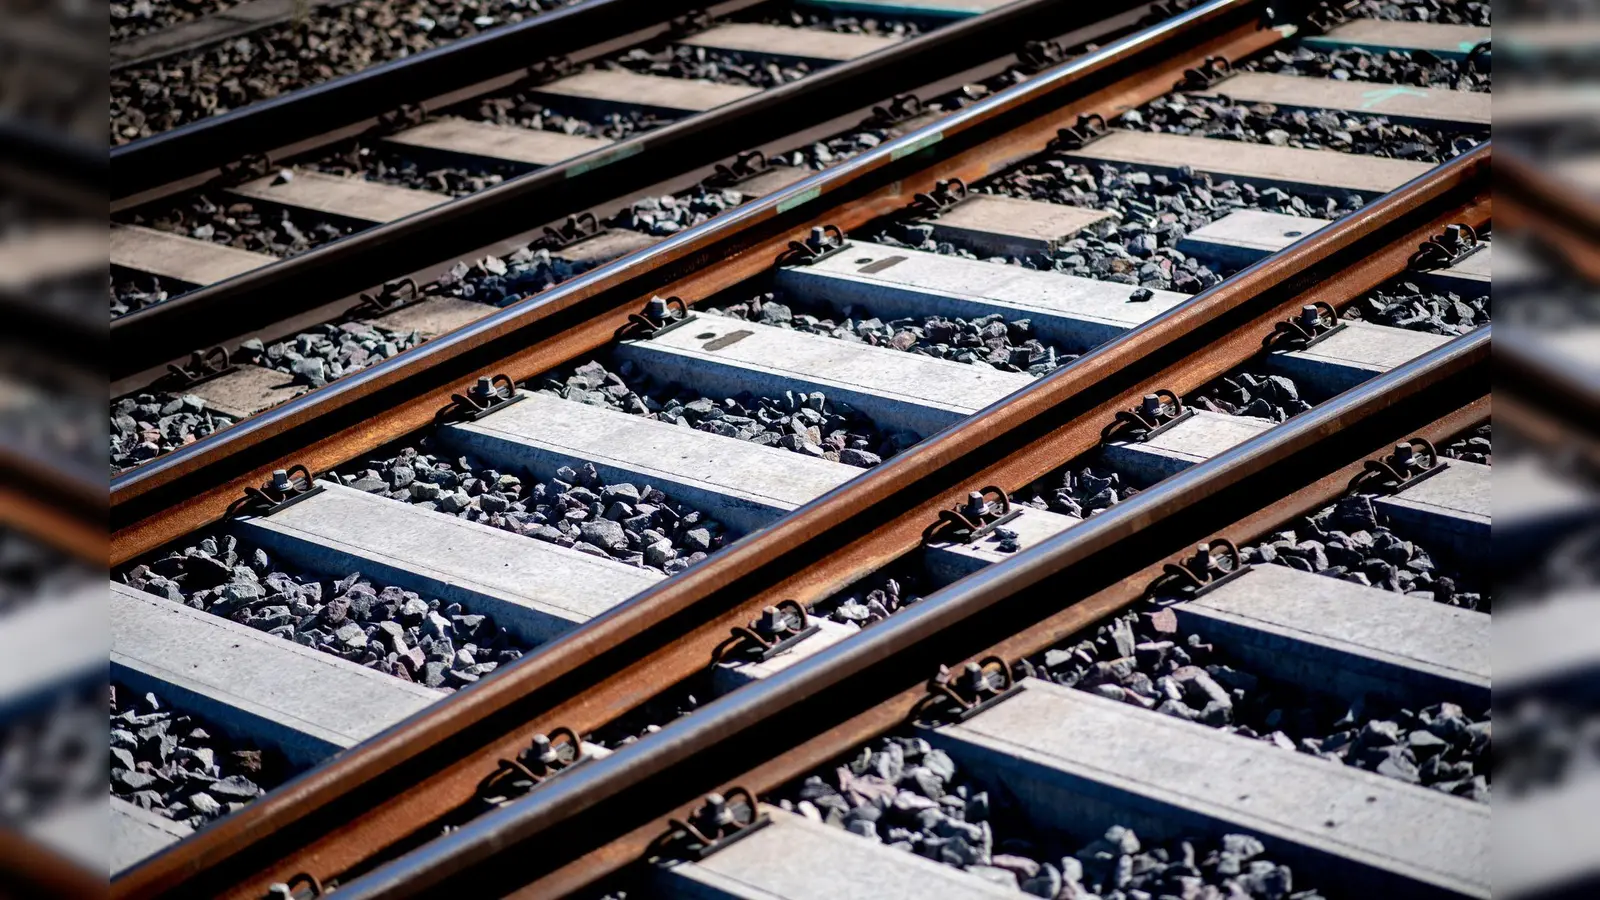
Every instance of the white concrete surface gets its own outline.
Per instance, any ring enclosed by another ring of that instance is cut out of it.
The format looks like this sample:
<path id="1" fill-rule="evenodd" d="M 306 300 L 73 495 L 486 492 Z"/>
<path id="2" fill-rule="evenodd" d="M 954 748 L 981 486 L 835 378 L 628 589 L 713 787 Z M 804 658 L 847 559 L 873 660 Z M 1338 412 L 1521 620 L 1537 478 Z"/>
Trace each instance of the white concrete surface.
<path id="1" fill-rule="evenodd" d="M 1187 300 L 1189 295 L 1154 289 L 1149 300 L 1133 301 L 1137 286 L 853 240 L 845 251 L 813 265 L 779 268 L 775 284 L 791 295 L 838 307 L 857 303 L 881 319 L 935 315 L 969 319 L 998 313 L 1010 320 L 1029 318 L 1040 338 L 1068 352 L 1081 352 L 1114 338 Z"/>
<path id="2" fill-rule="evenodd" d="M 136 692 L 155 691 L 175 707 L 205 718 L 233 738 L 279 749 L 291 764 L 303 768 L 365 740 L 430 705 L 444 694 L 187 606 L 113 583 L 110 590 L 109 618 L 112 632 L 111 679 Z"/>
<path id="3" fill-rule="evenodd" d="M 463 605 L 475 613 L 490 615 L 496 623 L 524 640 L 537 643 L 559 636 L 665 578 L 656 570 L 634 566 L 417 506 L 321 481 L 325 491 L 265 517 L 245 517 L 236 524 L 242 536 L 264 547 L 269 553 L 308 569 L 340 576 L 356 570 L 376 580 Z"/>
<path id="4" fill-rule="evenodd" d="M 1459 703 L 1476 713 L 1488 708 L 1491 679 L 1490 616 L 1267 562 L 1196 599 L 1173 607 L 1184 630 L 1201 636 L 1256 673 L 1318 693 L 1330 694 L 1352 701 L 1368 693 L 1386 697 L 1412 709 L 1447 701 Z"/>
<path id="5" fill-rule="evenodd" d="M 1262 839 L 1272 860 L 1292 865 L 1296 883 L 1350 896 L 1483 897 L 1490 896 L 1490 806 L 1321 759 L 1037 679 L 1026 679 L 1023 692 L 962 723 L 922 732 L 989 788 L 1008 791 L 1035 824 L 1092 838 L 1114 823 L 1133 828 L 1143 840 L 1158 841 L 1187 835 L 1247 832 Z"/>
<path id="6" fill-rule="evenodd" d="M 448 195 L 371 181 L 358 177 L 335 176 L 309 170 L 295 169 L 285 173 L 276 173 L 230 188 L 231 193 L 250 199 L 314 211 L 375 224 L 390 222 L 425 210 L 451 200 Z"/>
<path id="7" fill-rule="evenodd" d="M 1194 136 L 1159 133 L 1115 131 L 1081 149 L 1064 155 L 1069 159 L 1126 164 L 1170 172 L 1186 167 L 1224 178 L 1232 178 L 1309 193 L 1327 193 L 1337 196 L 1352 192 L 1371 197 L 1388 192 L 1432 169 L 1431 164 L 1321 150 L 1281 147 Z"/>
<path id="8" fill-rule="evenodd" d="M 605 482 L 645 482 L 740 532 L 753 531 L 864 472 L 860 468 L 771 447 L 563 399 L 548 394 L 523 392 L 524 399 L 473 422 L 457 423 L 441 428 L 441 436 L 453 446 L 512 470 L 527 470 L 543 480 L 553 477 L 558 468 L 593 463 Z"/>
<path id="9" fill-rule="evenodd" d="M 760 395 L 782 395 L 786 391 L 822 392 L 830 403 L 846 403 L 873 419 L 881 427 L 910 430 L 925 437 L 1034 382 L 1030 374 L 1002 372 L 986 365 L 961 363 L 724 317 L 696 314 L 686 324 L 647 340 L 622 342 L 615 351 L 620 360 L 630 360 L 657 379 L 689 385 L 708 395 L 732 396 L 747 391 Z"/>
<path id="10" fill-rule="evenodd" d="M 113 224 L 110 230 L 110 260 L 111 264 L 199 286 L 221 281 L 277 261 L 277 257 L 234 248 L 141 226 Z"/>
<path id="11" fill-rule="evenodd" d="M 1104 464 L 1115 469 L 1136 486 L 1148 486 L 1221 453 L 1273 427 L 1276 423 L 1260 418 L 1227 415 L 1196 409 L 1193 415 L 1147 442 L 1119 441 L 1101 446 L 1101 456 Z"/>

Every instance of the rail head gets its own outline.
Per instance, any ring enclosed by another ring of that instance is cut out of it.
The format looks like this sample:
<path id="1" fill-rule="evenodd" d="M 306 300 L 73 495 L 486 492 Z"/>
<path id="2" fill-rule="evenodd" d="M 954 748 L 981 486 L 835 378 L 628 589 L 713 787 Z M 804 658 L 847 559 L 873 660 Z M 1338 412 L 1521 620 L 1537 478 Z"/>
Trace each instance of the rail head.
<path id="1" fill-rule="evenodd" d="M 653 276 L 672 269 L 688 270 L 747 252 L 757 231 L 780 234 L 809 229 L 830 206 L 848 203 L 870 187 L 899 183 L 893 176 L 941 158 L 957 144 L 975 142 L 1004 126 L 1021 112 L 1069 95 L 1073 88 L 1187 40 L 1197 40 L 1226 29 L 1258 32 L 1257 0 L 1215 0 L 1061 65 L 911 133 L 638 252 L 595 269 L 423 345 L 295 399 L 178 450 L 113 477 L 111 487 L 114 526 L 126 525 L 118 510 L 149 492 L 157 490 L 244 452 L 305 423 L 433 369 L 442 370 L 487 344 L 536 327 L 549 320 L 615 296 L 632 305 L 649 295 Z M 132 341 L 141 322 L 157 322 L 155 311 L 170 304 L 199 303 L 218 285 L 118 319 L 112 326 L 113 342 Z M 519 178 L 473 196 L 473 201 L 503 198 L 509 205 L 522 195 Z M 353 240 L 383 243 L 396 230 L 417 217 L 366 232 Z M 430 214 L 443 220 L 458 206 L 447 205 Z M 812 77 L 829 78 L 843 66 Z M 305 261 L 325 251 L 318 250 L 297 258 Z M 947 28 L 918 39 L 938 38 Z M 923 187 L 906 181 L 905 191 Z M 787 86 L 796 89 L 810 79 Z"/>
<path id="2" fill-rule="evenodd" d="M 964 425 L 947 430 L 761 533 L 749 537 L 698 567 L 627 603 L 453 700 L 447 714 L 421 716 L 395 727 L 361 749 L 291 783 L 282 794 L 268 797 L 115 882 L 118 896 L 143 896 L 178 884 L 195 871 L 216 872 L 263 834 L 288 832 L 391 772 L 409 771 L 423 755 L 440 752 L 463 734 L 516 710 L 554 703 L 551 692 L 562 685 L 605 676 L 602 667 L 615 664 L 617 648 L 648 650 L 667 622 L 696 607 L 709 616 L 781 580 L 800 555 L 832 552 L 858 538 L 869 517 L 862 511 L 907 510 L 903 518 L 914 520 L 919 504 L 945 504 L 947 491 L 971 483 L 989 441 L 1012 440 L 1031 449 L 1041 445 L 1042 433 L 1101 391 L 1137 388 L 1118 381 L 1132 361 L 1171 363 L 1198 338 L 1250 311 L 1270 329 L 1277 307 L 1293 301 L 1304 280 L 1352 299 L 1357 282 L 1330 278 L 1350 259 L 1375 259 L 1362 277 L 1374 283 L 1401 270 L 1413 239 L 1468 210 L 1480 219 L 1487 217 L 1489 147 L 1481 147 L 1201 296 L 1205 301 L 1168 315 L 1160 329 L 1142 328 L 1029 387 L 1011 403 L 986 410 Z M 826 195 L 807 186 L 832 183 L 824 172 L 771 199 L 804 197 L 803 207 Z M 1220 1 L 1194 11 L 1203 17 L 1247 9 L 1249 4 Z M 622 701 L 596 700 L 586 714 L 601 717 Z M 907 160 L 916 154 L 912 139 L 883 147 L 882 157 L 898 146 Z"/>
<path id="3" fill-rule="evenodd" d="M 614 814 L 637 791 L 640 809 L 661 804 L 661 780 L 763 725 L 774 725 L 809 702 L 869 673 L 879 677 L 896 658 L 921 659 L 916 650 L 960 628 L 979 614 L 1059 573 L 1205 503 L 1230 494 L 1232 504 L 1249 504 L 1263 496 L 1245 488 L 1256 483 L 1270 484 L 1279 471 L 1303 457 L 1315 471 L 1317 446 L 1410 402 L 1414 418 L 1419 399 L 1435 400 L 1434 390 L 1448 383 L 1461 383 L 1450 396 L 1465 401 L 1487 393 L 1491 326 L 1484 326 L 1154 486 L 1008 560 L 982 569 L 887 619 L 766 678 L 709 703 L 651 736 L 537 788 L 526 797 L 493 811 L 419 850 L 342 886 L 340 893 L 356 900 L 386 900 L 416 896 L 539 837 L 543 838 L 599 806 Z M 705 772 L 680 778 L 692 795 Z M 917 679 L 900 672 L 898 683 Z"/>

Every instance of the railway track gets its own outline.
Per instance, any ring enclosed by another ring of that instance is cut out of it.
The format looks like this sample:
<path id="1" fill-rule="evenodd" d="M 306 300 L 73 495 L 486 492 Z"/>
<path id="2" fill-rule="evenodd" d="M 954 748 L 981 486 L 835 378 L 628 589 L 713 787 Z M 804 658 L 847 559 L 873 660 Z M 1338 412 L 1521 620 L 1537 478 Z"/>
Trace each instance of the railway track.
<path id="1" fill-rule="evenodd" d="M 538 897 L 598 888 L 673 895 L 808 896 L 889 878 L 957 896 L 1228 883 L 1252 893 L 1487 895 L 1487 628 L 1489 241 L 1487 74 L 1466 25 L 1328 18 L 1263 23 L 1258 4 L 1217 0 L 1068 59 L 797 181 L 112 478 L 113 747 L 114 810 L 127 846 L 116 894 L 412 896 L 453 886 Z M 524 257 L 472 258 L 422 295 L 460 303 L 503 282 Z M 659 202 L 627 207 L 634 226 L 672 219 Z M 1195 780 L 1194 759 L 1231 779 Z"/>
<path id="2" fill-rule="evenodd" d="M 714 165 L 783 137 L 778 149 L 790 149 L 848 126 L 902 92 L 930 87 L 939 95 L 970 81 L 993 79 L 1018 66 L 1010 52 L 1041 36 L 1098 41 L 1133 24 L 1143 7 L 1115 8 L 1105 20 L 1076 16 L 1041 2 L 919 26 L 927 18 L 863 19 L 800 7 L 733 1 L 689 17 L 685 6 L 611 1 L 585 3 L 138 141 L 114 151 L 113 328 L 129 355 L 115 365 L 119 378 L 249 337 L 280 338 L 291 328 L 335 319 L 364 293 L 410 276 L 422 283 L 437 279 L 462 255 L 504 254 L 594 203 L 614 202 L 642 189 L 682 191 L 714 173 Z M 608 249 L 593 245 L 571 262 L 579 268 L 641 245 L 636 241 Z M 805 173 L 800 165 L 744 188 L 752 197 Z M 459 310 L 454 317 L 398 331 L 424 338 L 467 319 Z M 808 130 L 842 116 L 828 131 Z M 508 235 L 508 216 L 523 223 Z"/>

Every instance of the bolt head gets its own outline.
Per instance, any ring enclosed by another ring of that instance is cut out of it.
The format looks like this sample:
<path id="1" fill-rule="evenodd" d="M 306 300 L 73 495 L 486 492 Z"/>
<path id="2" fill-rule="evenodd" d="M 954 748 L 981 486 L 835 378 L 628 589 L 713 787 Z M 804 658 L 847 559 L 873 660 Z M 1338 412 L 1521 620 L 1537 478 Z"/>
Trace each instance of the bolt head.
<path id="1" fill-rule="evenodd" d="M 781 630 L 785 624 L 781 611 L 775 606 L 767 606 L 762 610 L 762 614 L 757 623 L 757 630 L 769 635 L 774 634 Z"/>
<path id="2" fill-rule="evenodd" d="M 273 471 L 272 475 L 271 484 L 273 488 L 281 491 L 289 489 L 292 485 L 286 469 L 278 469 Z"/>

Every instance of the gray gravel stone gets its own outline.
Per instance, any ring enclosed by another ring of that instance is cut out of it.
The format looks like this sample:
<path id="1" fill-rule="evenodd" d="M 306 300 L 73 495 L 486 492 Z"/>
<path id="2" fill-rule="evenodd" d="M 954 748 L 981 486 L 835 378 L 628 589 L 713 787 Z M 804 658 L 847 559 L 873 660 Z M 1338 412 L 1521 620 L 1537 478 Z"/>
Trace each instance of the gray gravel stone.
<path id="1" fill-rule="evenodd" d="M 1368 497 L 1358 495 L 1347 497 L 1253 545 L 1241 547 L 1241 555 L 1246 563 L 1273 563 L 1365 585 L 1421 597 L 1467 609 L 1490 612 L 1492 599 L 1470 575 L 1443 568 L 1425 548 L 1377 523 L 1376 514 Z"/>
<path id="2" fill-rule="evenodd" d="M 745 301 L 707 309 L 712 313 L 798 331 L 964 363 L 987 365 L 1002 371 L 1030 373 L 1039 377 L 1078 357 L 1039 340 L 1029 319 L 1007 320 L 998 313 L 972 320 L 935 316 L 882 320 L 868 310 L 851 304 L 836 312 L 832 308 L 797 301 L 781 293 L 764 293 Z"/>
<path id="3" fill-rule="evenodd" d="M 207 408 L 195 395 L 176 395 L 158 391 L 138 394 L 115 401 L 110 408 L 110 469 L 113 474 L 186 445 L 235 423 L 235 418 Z"/>
<path id="4" fill-rule="evenodd" d="M 1353 705 L 1258 676 L 1194 634 L 1181 631 L 1172 613 L 1149 603 L 1029 659 L 1021 668 L 1028 674 L 1268 743 L 1483 802 L 1489 799 L 1490 732 L 1488 710 L 1469 713 L 1453 703 L 1441 703 L 1415 711 L 1363 698 Z"/>
<path id="5" fill-rule="evenodd" d="M 108 290 L 110 317 L 114 319 L 133 311 L 157 304 L 187 291 L 188 287 L 157 276 L 113 267 L 108 274 Z"/>
<path id="6" fill-rule="evenodd" d="M 563 0 L 470 0 L 462 5 L 423 0 L 358 0 L 347 4 L 314 6 L 307 17 L 205 48 L 116 71 L 111 74 L 110 140 L 116 145 L 295 90 L 567 5 Z"/>
<path id="7" fill-rule="evenodd" d="M 1542 791 L 1557 790 L 1565 783 L 1593 777 L 1600 769 L 1600 717 L 1592 705 L 1568 699 L 1528 695 L 1497 711 L 1501 734 L 1495 749 L 1494 772 L 1501 789 L 1513 796 L 1524 796 Z"/>
<path id="8" fill-rule="evenodd" d="M 934 768 L 926 764 L 933 753 L 924 739 L 895 734 L 861 748 L 833 767 L 781 788 L 766 800 L 806 817 L 856 833 L 874 836 L 891 847 L 965 870 L 981 878 L 1040 897 L 1053 898 L 1257 897 L 1278 900 L 1293 890 L 1290 870 L 1265 859 L 1262 843 L 1251 835 L 1227 834 L 1220 843 L 1185 839 L 1148 847 L 1130 828 L 1114 826 L 1101 835 L 1056 833 L 1037 830 L 1010 796 L 993 797 L 945 759 Z M 1305 889 L 1294 897 L 1308 900 L 1321 896 Z"/>
<path id="9" fill-rule="evenodd" d="M 1299 386 L 1287 376 L 1254 372 L 1247 367 L 1229 374 L 1191 394 L 1185 401 L 1187 406 L 1224 414 L 1246 416 L 1281 422 L 1292 416 L 1311 409 L 1311 405 L 1300 398 Z"/>
<path id="10" fill-rule="evenodd" d="M 1445 335 L 1455 335 L 1468 332 L 1490 321 L 1490 294 L 1464 297 L 1455 293 L 1426 291 L 1409 281 L 1398 279 L 1369 292 L 1342 311 L 1341 316 L 1345 319 Z"/>
<path id="11" fill-rule="evenodd" d="M 1075 472 L 1070 466 L 1040 479 L 1012 496 L 1012 502 L 1029 505 L 1039 509 L 1085 518 L 1103 511 L 1137 493 L 1138 489 L 1123 482 L 1120 475 L 1111 469 L 1091 465 L 1079 467 Z"/>
<path id="12" fill-rule="evenodd" d="M 110 23 L 110 39 L 113 44 L 140 35 L 159 30 L 234 6 L 238 0 L 113 0 L 109 3 Z"/>
<path id="13" fill-rule="evenodd" d="M 198 828 L 243 806 L 294 774 L 285 760 L 272 751 L 230 741 L 219 730 L 200 718 L 176 712 L 156 693 L 138 694 L 115 684 L 110 688 L 110 726 L 112 737 L 110 792 L 154 813 Z"/>
<path id="14" fill-rule="evenodd" d="M 1154 174 L 1134 167 L 1108 164 L 1084 164 L 1048 154 L 973 186 L 976 191 L 1113 212 L 1115 218 L 1089 226 L 1050 255 L 1008 261 L 1027 267 L 1148 288 L 1196 293 L 1220 282 L 1231 270 L 1216 271 L 1176 249 L 1179 241 L 1190 232 L 1235 211 L 1249 209 L 1335 219 L 1363 205 L 1361 198 L 1315 198 L 1232 180 L 1218 181 L 1203 173 Z M 887 225 L 875 239 L 922 250 L 976 258 L 972 253 L 932 240 L 929 226 L 901 222 Z"/>
<path id="15" fill-rule="evenodd" d="M 588 269 L 588 265 L 576 263 L 551 254 L 549 250 L 528 246 L 505 257 L 485 257 L 472 263 L 461 261 L 429 288 L 429 292 L 499 307 L 510 305 L 580 274 Z"/>
<path id="16" fill-rule="evenodd" d="M 118 222 L 144 226 L 186 237 L 282 258 L 295 256 L 358 231 L 364 226 L 338 220 L 304 209 L 261 204 L 213 191 L 199 191 L 182 195 L 176 200 L 158 202 L 117 216 Z"/>
<path id="17" fill-rule="evenodd" d="M 1113 123 L 1119 128 L 1221 139 L 1304 149 L 1319 149 L 1440 164 L 1487 140 L 1487 130 L 1468 131 L 1394 123 L 1384 117 L 1320 110 L 1281 109 L 1271 104 L 1239 104 L 1216 98 L 1179 94 L 1161 97 L 1142 108 L 1125 113 Z"/>
<path id="18" fill-rule="evenodd" d="M 1391 20 L 1491 26 L 1491 4 L 1477 0 L 1360 0 L 1349 13 L 1354 16 Z"/>
<path id="19" fill-rule="evenodd" d="M 263 552 L 225 534 L 202 539 L 195 545 L 126 569 L 119 577 L 130 586 L 262 630 L 404 680 L 421 681 L 419 669 L 429 660 L 453 660 L 457 651 L 465 651 L 480 663 L 499 664 L 518 660 L 529 647 L 484 616 L 474 614 L 457 603 L 447 603 L 393 586 L 377 585 L 355 572 L 335 579 L 276 564 Z M 430 688 L 454 689 L 465 681 L 429 683 Z"/>
<path id="20" fill-rule="evenodd" d="M 1346 48 L 1327 52 L 1298 44 L 1289 48 L 1276 50 L 1245 63 L 1240 70 L 1299 75 L 1336 80 L 1488 92 L 1492 76 L 1488 70 L 1469 65 L 1463 60 L 1441 59 L 1428 52 L 1371 51 L 1360 48 Z"/>
<path id="21" fill-rule="evenodd" d="M 458 197 L 469 195 L 501 183 L 532 169 L 518 164 L 489 162 L 455 165 L 436 165 L 411 156 L 391 145 L 356 141 L 312 161 L 300 161 L 298 165 L 336 176 L 359 177 L 374 182 Z"/>
<path id="22" fill-rule="evenodd" d="M 395 456 L 367 461 L 360 470 L 339 476 L 347 486 L 371 479 L 384 482 L 388 489 L 371 491 L 396 500 L 416 504 L 501 529 L 638 566 L 650 566 L 671 575 L 683 570 L 723 546 L 726 528 L 696 509 L 672 500 L 651 485 L 605 484 L 590 463 L 579 468 L 563 467 L 548 482 L 535 482 L 531 477 L 499 471 L 468 457 L 447 458 L 429 452 L 432 443 L 426 438 L 419 446 L 402 448 Z M 647 554 L 645 549 L 664 541 L 669 545 Z"/>
<path id="23" fill-rule="evenodd" d="M 571 369 L 554 372 L 541 379 L 539 390 L 570 400 L 622 411 L 660 421 L 867 468 L 919 441 L 921 437 L 908 432 L 881 433 L 869 418 L 819 393 L 806 394 L 787 392 L 781 397 L 754 396 L 748 392 L 714 400 L 675 383 L 657 383 L 626 360 L 613 372 L 596 360 Z"/>

